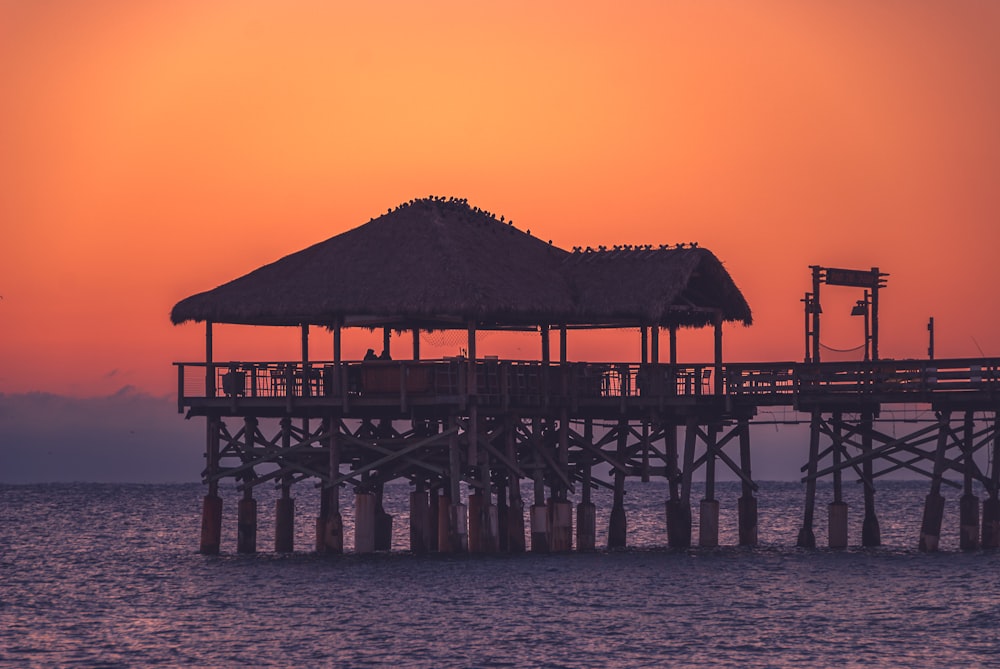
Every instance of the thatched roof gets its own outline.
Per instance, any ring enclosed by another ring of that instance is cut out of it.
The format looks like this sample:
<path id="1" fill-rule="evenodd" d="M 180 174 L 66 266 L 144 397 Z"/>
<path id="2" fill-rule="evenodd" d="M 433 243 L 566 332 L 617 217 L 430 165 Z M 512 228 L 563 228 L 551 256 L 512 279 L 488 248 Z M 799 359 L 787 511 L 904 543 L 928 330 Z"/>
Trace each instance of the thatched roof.
<path id="1" fill-rule="evenodd" d="M 185 298 L 172 309 L 172 322 L 199 321 L 262 325 L 335 324 L 393 327 L 399 329 L 464 327 L 473 319 L 479 327 L 529 327 L 541 324 L 659 324 L 702 325 L 711 320 L 710 309 L 721 309 L 724 320 L 750 322 L 750 309 L 720 262 L 705 249 L 643 250 L 569 253 L 459 199 L 428 198 L 409 202 L 361 226 L 280 259 L 214 289 Z"/>

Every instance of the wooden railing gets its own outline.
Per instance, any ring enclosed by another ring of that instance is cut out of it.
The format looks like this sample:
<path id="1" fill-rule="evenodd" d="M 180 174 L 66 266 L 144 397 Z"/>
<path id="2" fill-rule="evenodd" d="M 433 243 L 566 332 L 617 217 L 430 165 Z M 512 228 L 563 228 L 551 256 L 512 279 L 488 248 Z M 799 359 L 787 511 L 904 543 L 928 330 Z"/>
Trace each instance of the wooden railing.
<path id="1" fill-rule="evenodd" d="M 179 406 L 184 407 L 189 400 L 219 398 L 240 399 L 371 398 L 397 398 L 402 402 L 476 396 L 481 403 L 534 406 L 554 401 L 582 402 L 632 398 L 677 399 L 722 395 L 751 403 L 792 405 L 801 400 L 823 397 L 860 396 L 903 401 L 927 401 L 944 393 L 1000 393 L 1000 359 L 910 360 L 887 360 L 864 363 L 731 363 L 723 366 L 721 383 L 712 377 L 718 372 L 713 364 L 682 365 L 621 363 L 554 363 L 489 359 L 477 360 L 474 366 L 465 358 L 424 361 L 278 362 L 177 363 Z M 474 373 L 475 383 L 469 385 L 469 373 Z"/>

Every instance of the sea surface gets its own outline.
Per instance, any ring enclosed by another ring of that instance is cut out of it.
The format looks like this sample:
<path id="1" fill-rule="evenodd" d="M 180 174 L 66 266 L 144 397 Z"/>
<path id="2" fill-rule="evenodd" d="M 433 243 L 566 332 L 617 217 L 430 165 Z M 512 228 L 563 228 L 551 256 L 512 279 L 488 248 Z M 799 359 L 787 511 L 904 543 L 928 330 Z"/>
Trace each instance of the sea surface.
<path id="1" fill-rule="evenodd" d="M 314 487 L 300 483 L 296 495 L 296 553 L 273 554 L 273 490 L 259 490 L 258 554 L 235 554 L 236 490 L 224 489 L 223 555 L 198 554 L 202 485 L 56 484 L 0 487 L 0 665 L 16 667 L 738 667 L 1000 667 L 1000 552 L 958 550 L 958 492 L 949 491 L 940 553 L 922 554 L 916 548 L 926 482 L 881 482 L 876 496 L 884 546 L 876 549 L 796 549 L 804 495 L 801 484 L 764 482 L 759 493 L 760 546 L 736 548 L 736 484 L 718 484 L 721 506 L 720 549 L 667 549 L 663 518 L 664 485 L 629 482 L 627 501 L 629 549 L 582 554 L 418 556 L 407 553 L 406 484 L 386 488 L 386 510 L 395 516 L 393 552 L 354 556 L 350 495 L 344 494 L 346 555 L 325 556 L 312 553 L 318 496 Z M 850 488 L 851 542 L 860 543 L 861 491 Z M 831 489 L 819 486 L 816 543 L 826 544 L 825 510 Z M 597 494 L 599 542 L 605 541 L 610 498 Z"/>

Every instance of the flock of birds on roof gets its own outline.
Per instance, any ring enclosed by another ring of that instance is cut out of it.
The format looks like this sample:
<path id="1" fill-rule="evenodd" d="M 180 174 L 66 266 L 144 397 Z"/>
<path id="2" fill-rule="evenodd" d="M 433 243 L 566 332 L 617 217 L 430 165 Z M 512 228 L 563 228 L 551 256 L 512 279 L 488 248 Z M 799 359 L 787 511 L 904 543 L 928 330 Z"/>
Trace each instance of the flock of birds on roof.
<path id="1" fill-rule="evenodd" d="M 654 250 L 654 245 L 650 244 L 641 245 L 623 244 L 621 245 L 613 245 L 610 249 L 606 246 L 600 244 L 596 249 L 590 246 L 585 247 L 579 246 L 573 246 L 572 253 L 595 253 L 645 251 L 650 251 Z M 698 248 L 698 243 L 694 242 L 684 243 L 682 242 L 675 245 L 665 244 L 659 244 L 655 250 L 663 251 L 667 250 L 691 248 L 692 249 Z"/>
<path id="2" fill-rule="evenodd" d="M 513 220 L 506 220 L 502 214 L 498 220 L 495 213 L 476 207 L 469 207 L 467 198 L 448 197 L 431 195 L 426 198 L 415 198 L 401 204 L 394 208 L 387 209 L 387 214 L 403 210 L 410 206 L 428 202 L 435 202 L 461 206 L 464 206 L 467 210 L 477 214 L 482 214 L 492 219 L 508 225 L 513 226 Z M 525 232 L 530 235 L 530 229 Z"/>
<path id="3" fill-rule="evenodd" d="M 434 202 L 460 206 L 476 214 L 482 214 L 492 219 L 513 227 L 513 220 L 506 220 L 502 214 L 498 220 L 495 213 L 475 207 L 469 207 L 467 198 L 448 197 L 431 195 L 426 198 L 415 198 L 387 210 L 387 214 L 403 210 L 410 206 L 428 202 Z M 611 249 L 601 244 L 595 249 L 591 247 L 574 246 L 572 250 L 573 254 L 582 253 L 592 253 L 646 251 L 655 250 L 652 244 L 639 245 L 624 244 L 614 245 Z M 682 242 L 673 246 L 666 244 L 659 244 L 657 250 L 663 251 L 672 249 L 697 248 L 699 243 L 695 242 L 686 243 Z M 531 230 L 527 229 L 524 233 L 531 235 Z M 552 240 L 548 240 L 548 244 L 552 245 Z"/>

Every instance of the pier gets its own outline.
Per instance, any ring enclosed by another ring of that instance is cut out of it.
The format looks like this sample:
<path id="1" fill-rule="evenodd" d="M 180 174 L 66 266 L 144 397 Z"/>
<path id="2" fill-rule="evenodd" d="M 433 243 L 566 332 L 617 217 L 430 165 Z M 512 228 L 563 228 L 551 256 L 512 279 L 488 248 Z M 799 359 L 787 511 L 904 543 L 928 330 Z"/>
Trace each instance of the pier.
<path id="1" fill-rule="evenodd" d="M 866 490 L 861 546 L 879 546 L 879 523 L 873 495 L 878 478 L 903 469 L 929 480 L 918 545 L 925 551 L 938 549 L 946 485 L 961 489 L 961 548 L 1000 547 L 998 404 L 1000 400 L 1000 359 L 912 360 L 878 358 L 878 294 L 886 279 L 877 268 L 859 271 L 813 266 L 813 287 L 804 302 L 806 353 L 804 362 L 730 363 L 724 357 L 723 324 L 752 322 L 750 308 L 717 257 L 694 245 L 560 249 L 458 199 L 430 198 L 407 203 L 366 224 L 176 304 L 172 320 L 205 322 L 205 360 L 177 363 L 179 412 L 206 421 L 205 494 L 200 549 L 207 554 L 221 552 L 222 507 L 218 484 L 228 478 L 238 483 L 237 552 L 257 551 L 255 487 L 277 486 L 274 551 L 294 551 L 295 486 L 309 482 L 322 488 L 320 508 L 314 510 L 317 552 L 344 552 L 341 495 L 354 495 L 354 552 L 389 550 L 393 518 L 382 507 L 382 487 L 394 479 L 410 482 L 410 547 L 413 552 L 540 552 L 596 549 L 596 516 L 590 492 L 602 485 L 613 491 L 607 547 L 625 547 L 628 521 L 623 502 L 627 486 L 656 479 L 668 482 L 663 532 L 670 547 L 718 546 L 720 506 L 714 495 L 717 468 L 726 468 L 742 482 L 737 510 L 740 545 L 756 545 L 758 522 L 750 428 L 768 408 L 788 408 L 810 422 L 803 473 L 804 503 L 798 546 L 815 547 L 816 482 L 832 478 L 827 545 L 836 549 L 850 544 L 847 508 L 841 494 L 844 473 L 856 475 Z M 826 284 L 864 288 L 865 361 L 821 362 L 819 290 Z M 300 327 L 302 352 L 300 360 L 215 360 L 213 323 Z M 624 327 L 638 332 L 638 361 L 569 361 L 568 341 L 576 330 Z M 535 360 L 477 356 L 477 335 L 489 330 L 535 332 L 539 340 Z M 926 405 L 936 418 L 902 435 L 878 429 L 881 410 L 896 405 Z M 341 334 L 351 327 L 382 333 L 383 359 L 344 360 Z M 460 330 L 465 342 L 463 355 L 428 361 L 420 356 L 420 332 Z M 714 360 L 694 365 L 677 360 L 677 338 L 694 327 L 712 329 Z M 330 356 L 311 357 L 309 348 L 311 327 L 332 332 Z M 692 500 L 692 481 L 697 473 L 705 480 L 703 499 Z M 530 483 L 531 499 L 522 499 L 522 482 Z M 988 497 L 980 501 L 973 490 L 977 481 Z"/>

